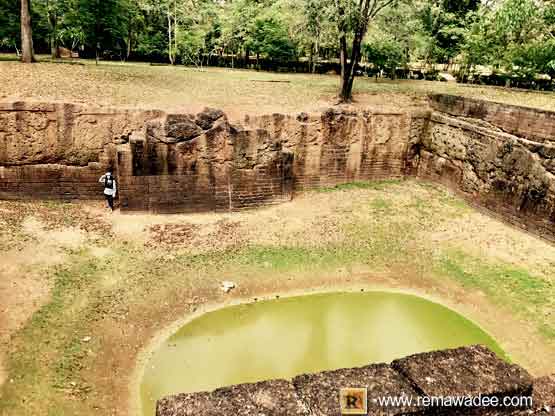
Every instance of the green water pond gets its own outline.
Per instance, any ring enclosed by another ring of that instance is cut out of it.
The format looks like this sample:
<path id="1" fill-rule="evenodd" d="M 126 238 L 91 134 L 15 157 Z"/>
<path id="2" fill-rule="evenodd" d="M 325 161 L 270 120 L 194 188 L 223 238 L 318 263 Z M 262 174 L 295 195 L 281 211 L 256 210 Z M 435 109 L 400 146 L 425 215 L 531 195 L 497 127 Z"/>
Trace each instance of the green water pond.
<path id="1" fill-rule="evenodd" d="M 507 358 L 494 339 L 472 322 L 459 314 L 441 305 L 413 295 L 385 292 L 323 294 L 286 298 L 233 306 L 207 313 L 185 325 L 159 346 L 146 363 L 140 387 L 142 415 L 154 416 L 156 402 L 159 398 L 176 393 L 202 391 L 234 384 L 278 378 L 290 378 L 303 373 L 366 365 L 370 363 L 386 362 L 415 353 L 475 344 L 487 345 L 501 357 Z"/>

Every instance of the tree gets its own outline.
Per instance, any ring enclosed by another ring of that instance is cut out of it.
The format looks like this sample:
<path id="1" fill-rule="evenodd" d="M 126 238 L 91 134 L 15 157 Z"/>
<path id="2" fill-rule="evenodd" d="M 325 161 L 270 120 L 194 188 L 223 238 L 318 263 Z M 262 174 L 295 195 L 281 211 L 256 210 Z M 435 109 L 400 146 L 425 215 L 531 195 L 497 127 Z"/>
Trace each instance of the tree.
<path id="1" fill-rule="evenodd" d="M 34 36 L 40 40 L 46 40 L 50 48 L 50 52 L 53 59 L 60 58 L 60 54 L 59 43 L 60 43 L 59 28 L 60 18 L 65 14 L 66 10 L 64 10 L 65 2 L 64 0 L 35 0 L 33 3 L 33 11 L 35 15 L 40 17 L 40 19 L 35 26 Z M 42 36 L 41 29 L 47 33 L 47 39 L 41 39 Z M 37 33 L 37 27 L 40 31 Z"/>
<path id="2" fill-rule="evenodd" d="M 337 18 L 339 35 L 340 56 L 341 68 L 341 79 L 339 93 L 339 98 L 341 102 L 351 102 L 353 85 L 357 67 L 360 62 L 362 42 L 367 32 L 370 23 L 385 9 L 392 5 L 397 0 L 358 0 L 358 5 L 356 0 L 334 0 L 333 11 Z M 349 52 L 348 43 L 349 36 L 352 36 L 351 52 L 350 59 L 348 57 Z"/>
<path id="3" fill-rule="evenodd" d="M 122 7 L 124 18 L 124 22 L 126 29 L 125 43 L 126 47 L 125 60 L 129 59 L 134 47 L 137 43 L 137 36 L 140 31 L 144 29 L 145 22 L 141 7 L 144 5 L 140 1 L 132 0 L 122 0 Z"/>
<path id="4" fill-rule="evenodd" d="M 167 56 L 172 66 L 176 63 L 179 51 L 178 44 L 179 39 L 183 39 L 180 33 L 180 27 L 184 17 L 192 5 L 192 1 L 190 0 L 185 1 L 171 0 L 149 0 L 149 7 L 153 12 L 162 16 L 165 21 L 167 41 L 166 40 L 167 50 Z"/>
<path id="5" fill-rule="evenodd" d="M 222 15 L 220 19 L 222 23 L 221 34 L 221 45 L 224 50 L 230 52 L 234 55 L 244 51 L 245 59 L 248 66 L 250 57 L 249 42 L 252 38 L 252 32 L 254 28 L 254 23 L 259 16 L 262 6 L 257 0 L 235 0 L 231 3 L 226 2 L 222 10 Z"/>
<path id="6" fill-rule="evenodd" d="M 51 55 L 54 59 L 60 57 L 60 52 L 58 42 L 58 3 L 54 0 L 47 0 L 47 16 L 49 25 L 50 33 L 50 41 Z"/>
<path id="7" fill-rule="evenodd" d="M 61 29 L 58 33 L 58 39 L 62 44 L 65 47 L 73 52 L 78 46 L 82 46 L 84 44 L 86 36 L 81 27 L 69 27 Z"/>
<path id="8" fill-rule="evenodd" d="M 251 35 L 246 44 L 247 48 L 258 55 L 263 55 L 267 57 L 279 60 L 285 60 L 292 59 L 295 55 L 295 49 L 282 22 L 274 18 L 258 18 L 254 23 Z"/>
<path id="9" fill-rule="evenodd" d="M 31 0 L 21 0 L 21 36 L 22 52 L 21 61 L 25 63 L 30 63 L 35 62 L 32 33 L 31 16 Z"/>
<path id="10" fill-rule="evenodd" d="M 390 8 L 376 18 L 375 22 L 369 30 L 363 45 L 364 54 L 368 61 L 374 65 L 377 69 L 385 71 L 390 77 L 395 77 L 397 68 L 402 67 L 406 68 L 411 59 L 417 59 L 422 39 L 423 26 L 418 14 L 419 9 L 416 1 L 412 2 L 399 2 L 396 6 Z"/>
<path id="11" fill-rule="evenodd" d="M 183 64 L 192 64 L 198 67 L 202 66 L 204 57 L 208 60 L 218 47 L 216 38 L 220 35 L 220 24 L 216 6 L 212 0 L 196 0 L 189 3 L 186 11 L 183 12 L 178 23 L 180 29 L 176 44 L 177 51 Z"/>
<path id="12" fill-rule="evenodd" d="M 69 25 L 75 28 L 81 28 L 85 36 L 85 44 L 89 49 L 93 49 L 97 60 L 102 55 L 123 59 L 126 53 L 126 44 L 127 32 L 125 16 L 123 8 L 123 4 L 121 0 L 77 0 L 77 6 L 71 19 Z"/>
<path id="13" fill-rule="evenodd" d="M 304 10 L 306 22 L 306 30 L 312 41 L 310 47 L 310 64 L 311 72 L 316 73 L 316 63 L 319 57 L 321 41 L 321 35 L 323 23 L 323 17 L 318 4 L 317 0 L 305 0 L 304 5 Z"/>
<path id="14" fill-rule="evenodd" d="M 4 48 L 15 49 L 19 57 L 19 47 L 18 43 L 20 36 L 20 5 L 12 0 L 0 0 L 0 47 Z"/>
<path id="15" fill-rule="evenodd" d="M 480 4 L 479 0 L 428 0 L 419 3 L 418 12 L 419 18 L 422 24 L 422 29 L 420 33 L 421 39 L 425 40 L 423 49 L 421 52 L 422 58 L 428 63 L 447 63 L 459 54 L 468 26 L 468 16 L 477 10 Z"/>
<path id="16" fill-rule="evenodd" d="M 390 77 L 394 79 L 396 75 L 396 71 L 397 67 L 406 65 L 407 61 L 407 56 L 403 44 L 390 35 L 381 33 L 371 36 L 363 46 L 363 52 L 367 59 L 375 66 L 378 71 L 385 71 Z"/>
<path id="17" fill-rule="evenodd" d="M 538 74 L 549 74 L 553 73 L 554 38 L 551 24 L 551 11 L 553 6 L 548 2 L 532 0 L 505 0 L 500 5 L 483 6 L 479 12 L 473 15 L 473 23 L 467 33 L 463 50 L 465 63 L 470 73 L 475 65 L 489 65 L 498 76 L 505 79 L 506 86 L 510 86 L 514 78 L 525 79 L 532 83 Z"/>

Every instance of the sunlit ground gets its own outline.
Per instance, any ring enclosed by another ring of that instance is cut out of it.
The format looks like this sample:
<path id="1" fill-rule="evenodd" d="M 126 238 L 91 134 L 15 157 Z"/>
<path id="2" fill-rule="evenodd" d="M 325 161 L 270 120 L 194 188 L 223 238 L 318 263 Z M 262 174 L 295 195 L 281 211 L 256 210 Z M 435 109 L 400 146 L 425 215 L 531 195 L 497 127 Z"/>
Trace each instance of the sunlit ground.
<path id="1" fill-rule="evenodd" d="M 47 58 L 43 56 L 40 64 L 26 65 L 5 59 L 16 57 L 4 55 L 0 57 L 0 101 L 33 100 L 83 103 L 106 106 L 124 106 L 181 110 L 198 110 L 205 106 L 221 108 L 234 118 L 241 118 L 247 113 L 291 112 L 317 110 L 335 104 L 339 78 L 335 75 L 289 74 L 215 68 L 200 69 L 180 66 L 154 66 L 144 63 L 101 62 L 97 67 L 94 60 L 67 60 L 62 63 L 49 63 Z M 443 82 L 376 79 L 365 77 L 358 77 L 355 84 L 355 105 L 364 107 L 375 106 L 387 109 L 399 109 L 422 108 L 429 93 L 449 93 L 515 104 L 555 110 L 555 94 L 484 86 L 475 86 Z"/>

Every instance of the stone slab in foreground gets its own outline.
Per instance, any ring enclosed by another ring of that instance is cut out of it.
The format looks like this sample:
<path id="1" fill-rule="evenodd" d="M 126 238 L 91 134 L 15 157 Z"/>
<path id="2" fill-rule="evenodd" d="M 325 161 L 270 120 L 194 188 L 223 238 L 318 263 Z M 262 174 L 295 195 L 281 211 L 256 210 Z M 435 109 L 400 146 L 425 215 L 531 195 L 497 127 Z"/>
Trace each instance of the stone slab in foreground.
<path id="1" fill-rule="evenodd" d="M 376 364 L 358 368 L 344 369 L 297 376 L 292 380 L 276 380 L 232 386 L 209 392 L 181 394 L 164 398 L 158 401 L 156 416 L 295 416 L 299 415 L 322 416 L 338 416 L 342 413 L 339 404 L 339 389 L 347 387 L 367 388 L 368 394 L 368 415 L 391 415 L 500 416 L 555 415 L 555 375 L 534 380 L 522 367 L 507 363 L 483 346 L 473 346 L 450 350 L 418 354 L 386 364 Z M 518 407 L 477 408 L 430 406 L 415 401 L 424 398 L 448 396 L 481 396 L 494 397 L 502 400 L 506 397 L 533 397 L 532 405 L 528 404 Z M 385 405 L 381 399 L 397 397 L 412 398 L 413 403 L 396 406 Z"/>
<path id="2" fill-rule="evenodd" d="M 377 364 L 364 367 L 323 372 L 315 374 L 306 374 L 294 378 L 293 383 L 298 395 L 306 404 L 310 410 L 312 415 L 340 415 L 339 389 L 349 387 L 364 387 L 368 389 L 368 400 L 367 407 L 370 414 L 382 414 L 399 415 L 416 412 L 423 409 L 416 406 L 403 406 L 392 409 L 386 409 L 377 402 L 380 397 L 391 396 L 399 397 L 404 396 L 416 398 L 419 394 L 408 381 L 386 364 Z"/>
<path id="3" fill-rule="evenodd" d="M 472 346 L 463 348 L 419 354 L 393 361 L 391 365 L 394 369 L 415 385 L 427 396 L 435 397 L 458 396 L 476 396 L 480 394 L 486 396 L 517 395 L 530 395 L 532 391 L 532 378 L 524 369 L 516 365 L 509 364 L 499 358 L 485 346 Z"/>
<path id="4" fill-rule="evenodd" d="M 158 401 L 156 414 L 162 416 L 247 416 L 254 415 L 277 416 L 281 415 L 296 416 L 310 415 L 305 406 L 299 399 L 292 384 L 285 380 L 273 380 L 256 383 L 238 385 L 217 389 L 211 393 L 201 392 L 203 393 L 182 394 L 168 397 Z"/>

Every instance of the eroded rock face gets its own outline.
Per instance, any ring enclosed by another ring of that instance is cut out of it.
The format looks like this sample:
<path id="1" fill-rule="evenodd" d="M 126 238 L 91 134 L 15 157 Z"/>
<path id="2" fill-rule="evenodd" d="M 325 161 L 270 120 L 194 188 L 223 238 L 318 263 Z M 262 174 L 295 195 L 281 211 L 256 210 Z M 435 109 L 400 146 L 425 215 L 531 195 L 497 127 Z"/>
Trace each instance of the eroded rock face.
<path id="1" fill-rule="evenodd" d="M 159 212 L 181 212 L 207 210 L 233 210 L 281 202 L 291 199 L 293 192 L 317 187 L 334 185 L 354 180 L 364 180 L 404 176 L 407 144 L 405 139 L 411 119 L 407 114 L 380 114 L 339 111 L 331 109 L 323 113 L 292 115 L 276 114 L 246 119 L 243 125 L 232 125 L 221 111 L 206 109 L 197 115 L 169 115 L 147 122 L 144 132 L 133 135 L 130 145 L 118 147 L 118 162 L 122 207 L 126 210 L 147 210 Z"/>
<path id="2" fill-rule="evenodd" d="M 17 103 L 0 103 L 0 199 L 27 199 L 31 198 L 52 199 L 98 199 L 102 196 L 98 183 L 99 176 L 108 168 L 117 169 L 116 150 L 117 146 L 128 141 L 131 134 L 145 125 L 146 121 L 160 117 L 161 111 L 134 111 L 87 108 L 71 104 Z"/>
<path id="3" fill-rule="evenodd" d="M 451 96 L 433 96 L 430 109 L 409 114 L 331 109 L 318 113 L 276 114 L 246 118 L 241 125 L 232 125 L 221 111 L 208 108 L 197 114 L 168 114 L 158 111 L 134 111 L 85 108 L 69 104 L 0 103 L 0 198 L 102 198 L 97 179 L 109 167 L 116 171 L 120 182 L 120 198 L 122 211 L 193 212 L 212 210 L 234 210 L 288 201 L 297 192 L 349 182 L 413 176 L 444 183 L 476 206 L 555 242 L 555 113 Z"/>
<path id="4" fill-rule="evenodd" d="M 438 96 L 431 99 L 432 107 L 436 109 L 431 115 L 427 131 L 422 135 L 417 175 L 422 178 L 439 181 L 462 193 L 467 200 L 496 214 L 513 223 L 551 240 L 555 240 L 555 187 L 554 154 L 555 128 L 555 113 L 517 107 L 464 99 L 457 97 Z M 511 135 L 507 131 L 517 132 L 523 136 Z"/>
<path id="5" fill-rule="evenodd" d="M 431 105 L 434 110 L 454 117 L 476 121 L 480 119 L 487 128 L 491 128 L 523 138 L 538 142 L 555 143 L 555 113 L 537 109 L 504 104 L 443 94 L 431 96 Z"/>
<path id="6" fill-rule="evenodd" d="M 110 145 L 126 140 L 132 132 L 142 128 L 148 120 L 158 117 L 161 112 L 153 111 L 134 111 L 85 108 L 70 104 L 37 104 L 18 102 L 14 103 L 0 103 L 0 167 L 47 164 L 56 164 L 85 167 L 90 163 L 99 162 L 102 155 Z"/>

